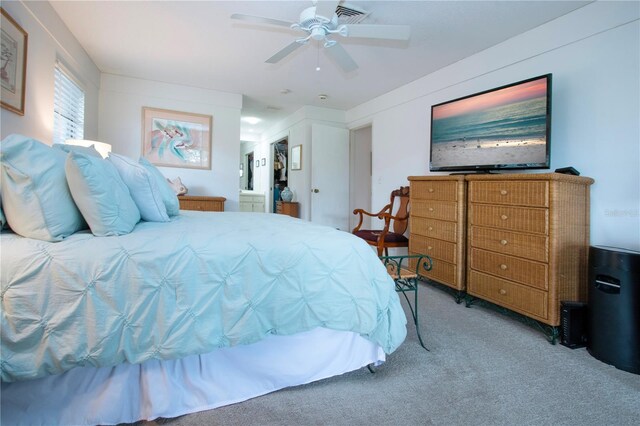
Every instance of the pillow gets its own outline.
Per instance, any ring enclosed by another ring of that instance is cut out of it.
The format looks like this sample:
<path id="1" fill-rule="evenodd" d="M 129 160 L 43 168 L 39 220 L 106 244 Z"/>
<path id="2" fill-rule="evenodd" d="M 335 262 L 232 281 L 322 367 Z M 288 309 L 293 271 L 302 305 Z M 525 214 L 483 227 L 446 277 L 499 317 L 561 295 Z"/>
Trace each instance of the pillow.
<path id="1" fill-rule="evenodd" d="M 132 198 L 139 210 L 142 219 L 146 221 L 155 222 L 166 222 L 170 220 L 156 180 L 145 167 L 124 156 L 110 153 L 108 159 L 115 167 L 123 181 L 128 188 Z"/>
<path id="2" fill-rule="evenodd" d="M 71 195 L 65 176 L 65 166 L 66 154 L 40 142 L 22 135 L 13 134 L 7 137 L 0 143 L 0 175 L 3 209 L 7 222 L 14 232 L 25 237 L 48 241 L 59 241 L 80 230 L 88 228 Z"/>
<path id="3" fill-rule="evenodd" d="M 83 146 L 66 144 L 52 144 L 52 148 L 60 150 L 66 153 L 73 152 L 78 152 L 97 157 L 102 158 L 102 157 L 98 152 L 93 145 L 87 147 Z"/>
<path id="4" fill-rule="evenodd" d="M 179 201 L 175 193 L 168 183 L 166 179 L 158 169 L 143 157 L 140 156 L 139 163 L 147 169 L 156 180 L 159 189 L 168 215 L 171 216 L 175 216 L 179 214 Z"/>
<path id="5" fill-rule="evenodd" d="M 65 167 L 67 180 L 72 196 L 94 235 L 99 236 L 110 236 L 127 234 L 131 232 L 140 219 L 140 213 L 127 188 L 112 163 L 99 158 L 77 152 L 70 152 L 67 158 Z"/>

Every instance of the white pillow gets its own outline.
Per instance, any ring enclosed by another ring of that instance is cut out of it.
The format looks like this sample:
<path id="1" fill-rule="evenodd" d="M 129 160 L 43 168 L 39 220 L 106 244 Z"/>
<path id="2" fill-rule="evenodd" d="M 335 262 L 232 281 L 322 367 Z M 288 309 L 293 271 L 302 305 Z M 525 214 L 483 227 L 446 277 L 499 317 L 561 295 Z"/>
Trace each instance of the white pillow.
<path id="1" fill-rule="evenodd" d="M 163 199 L 168 216 L 175 216 L 179 214 L 179 201 L 173 189 L 169 185 L 167 180 L 158 169 L 143 157 L 140 156 L 139 163 L 147 169 L 155 179 Z"/>
<path id="2" fill-rule="evenodd" d="M 108 159 L 116 168 L 120 176 L 128 188 L 132 198 L 139 210 L 143 220 L 153 222 L 166 222 L 170 220 L 158 186 L 156 180 L 145 167 L 139 164 L 130 158 L 112 153 L 110 153 Z"/>
<path id="3" fill-rule="evenodd" d="M 65 167 L 67 180 L 72 196 L 94 235 L 99 236 L 110 236 L 127 234 L 131 232 L 140 219 L 140 213 L 127 188 L 116 169 L 111 162 L 89 155 L 77 152 L 70 152 L 67 158 Z"/>
<path id="4" fill-rule="evenodd" d="M 48 241 L 59 241 L 80 230 L 88 228 L 71 195 L 65 176 L 65 162 L 67 154 L 26 136 L 14 134 L 7 137 L 0 143 L 0 179 L 2 191 L 2 205 L 6 220 L 14 232 L 25 237 Z"/>

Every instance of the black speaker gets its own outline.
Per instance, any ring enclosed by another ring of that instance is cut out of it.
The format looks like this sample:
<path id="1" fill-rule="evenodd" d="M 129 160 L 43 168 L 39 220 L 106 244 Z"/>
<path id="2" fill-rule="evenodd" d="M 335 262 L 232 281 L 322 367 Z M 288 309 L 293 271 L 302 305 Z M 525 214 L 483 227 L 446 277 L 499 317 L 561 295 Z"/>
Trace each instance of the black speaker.
<path id="1" fill-rule="evenodd" d="M 592 246 L 589 253 L 588 324 L 589 339 L 587 349 L 592 356 L 619 369 L 640 375 L 640 252 L 626 249 L 600 246 Z"/>
<path id="2" fill-rule="evenodd" d="M 560 310 L 561 320 L 561 344 L 572 349 L 583 347 L 587 345 L 587 307 L 586 303 L 562 301 Z"/>

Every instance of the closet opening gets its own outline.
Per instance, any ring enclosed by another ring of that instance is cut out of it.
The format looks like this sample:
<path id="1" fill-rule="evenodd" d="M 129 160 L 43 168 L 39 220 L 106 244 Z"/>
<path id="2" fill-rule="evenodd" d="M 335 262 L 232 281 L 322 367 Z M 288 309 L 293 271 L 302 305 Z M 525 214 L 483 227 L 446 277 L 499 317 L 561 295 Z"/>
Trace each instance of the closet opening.
<path id="1" fill-rule="evenodd" d="M 288 186 L 288 139 L 284 139 L 272 144 L 273 176 L 271 184 L 272 192 L 271 212 L 276 212 L 276 203 L 281 200 L 280 195 L 283 189 Z"/>

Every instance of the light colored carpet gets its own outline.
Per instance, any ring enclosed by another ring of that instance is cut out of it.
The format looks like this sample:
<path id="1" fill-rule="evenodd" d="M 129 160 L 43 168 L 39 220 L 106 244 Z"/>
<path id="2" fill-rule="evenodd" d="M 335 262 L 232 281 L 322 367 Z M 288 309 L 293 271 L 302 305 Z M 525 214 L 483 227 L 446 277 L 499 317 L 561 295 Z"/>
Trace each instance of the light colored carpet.
<path id="1" fill-rule="evenodd" d="M 585 348 L 572 350 L 561 345 L 550 345 L 540 332 L 502 314 L 481 306 L 466 307 L 455 303 L 450 295 L 429 285 L 420 284 L 420 315 L 423 337 L 430 353 L 419 347 L 413 324 L 409 325 L 407 340 L 372 375 L 366 368 L 311 384 L 283 390 L 234 405 L 171 419 L 160 419 L 158 423 L 171 426 L 220 425 L 510 425 L 638 425 L 640 417 L 640 376 L 619 370 L 590 356 Z"/>

